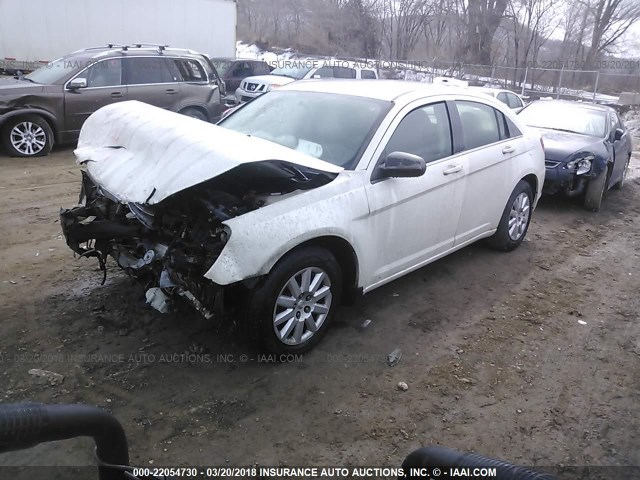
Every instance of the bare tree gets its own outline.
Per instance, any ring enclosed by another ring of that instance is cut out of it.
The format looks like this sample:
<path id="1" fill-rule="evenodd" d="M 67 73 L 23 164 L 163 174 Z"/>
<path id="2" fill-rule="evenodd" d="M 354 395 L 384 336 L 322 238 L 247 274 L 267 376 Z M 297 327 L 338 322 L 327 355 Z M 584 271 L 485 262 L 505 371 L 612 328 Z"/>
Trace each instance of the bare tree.
<path id="1" fill-rule="evenodd" d="M 609 51 L 619 41 L 632 25 L 640 19 L 640 2 L 637 0 L 581 0 L 580 3 L 584 4 L 590 14 L 592 21 L 592 26 L 591 43 L 586 56 L 586 61 L 587 65 L 594 67 L 596 61 L 600 55 Z"/>
<path id="2" fill-rule="evenodd" d="M 466 18 L 467 20 L 466 25 L 467 29 L 466 40 L 462 50 L 462 56 L 467 62 L 488 65 L 492 64 L 491 51 L 493 39 L 498 28 L 501 22 L 507 6 L 508 0 L 467 0 Z"/>

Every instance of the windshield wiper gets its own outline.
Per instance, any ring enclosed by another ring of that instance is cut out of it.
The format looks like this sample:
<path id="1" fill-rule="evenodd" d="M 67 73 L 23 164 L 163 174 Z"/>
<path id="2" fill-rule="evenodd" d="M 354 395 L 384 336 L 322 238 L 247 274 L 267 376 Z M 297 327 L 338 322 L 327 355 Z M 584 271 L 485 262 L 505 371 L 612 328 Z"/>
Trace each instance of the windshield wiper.
<path id="1" fill-rule="evenodd" d="M 17 75 L 12 78 L 19 80 L 24 80 L 28 81 L 32 83 L 38 83 L 33 80 L 27 77 L 23 76 L 17 76 Z"/>

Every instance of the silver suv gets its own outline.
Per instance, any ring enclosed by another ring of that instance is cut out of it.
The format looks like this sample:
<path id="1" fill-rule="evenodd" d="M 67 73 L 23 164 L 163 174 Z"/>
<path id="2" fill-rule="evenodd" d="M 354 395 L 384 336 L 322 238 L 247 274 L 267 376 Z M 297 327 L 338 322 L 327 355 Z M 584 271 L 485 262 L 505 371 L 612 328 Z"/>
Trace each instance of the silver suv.
<path id="1" fill-rule="evenodd" d="M 223 110 L 224 83 L 207 57 L 191 50 L 177 49 L 162 46 L 137 44 L 132 46 L 111 45 L 78 51 L 54 61 L 24 77 L 0 78 L 0 136 L 8 155 L 24 157 L 47 155 L 54 144 L 75 142 L 83 124 L 90 114 L 108 104 L 128 100 L 137 100 L 206 121 L 218 121 Z"/>

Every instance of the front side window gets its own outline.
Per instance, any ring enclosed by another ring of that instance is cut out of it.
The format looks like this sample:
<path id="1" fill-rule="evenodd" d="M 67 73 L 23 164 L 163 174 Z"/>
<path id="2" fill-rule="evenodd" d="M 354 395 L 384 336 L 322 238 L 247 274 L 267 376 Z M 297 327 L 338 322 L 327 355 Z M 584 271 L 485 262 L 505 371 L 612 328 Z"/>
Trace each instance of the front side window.
<path id="1" fill-rule="evenodd" d="M 126 59 L 127 71 L 127 84 L 130 85 L 156 84 L 161 83 L 169 83 L 173 81 L 173 77 L 166 63 L 164 58 L 160 57 L 149 58 L 145 57 L 135 57 Z"/>
<path id="2" fill-rule="evenodd" d="M 427 163 L 452 155 L 452 142 L 450 122 L 446 104 L 441 102 L 433 104 L 413 110 L 402 119 L 385 148 L 383 158 L 394 152 L 403 152 L 421 156 Z"/>
<path id="3" fill-rule="evenodd" d="M 219 126 L 248 135 L 259 137 L 348 169 L 354 168 L 375 130 L 391 107 L 392 103 L 363 97 L 314 92 L 284 91 L 273 91 L 257 98 L 218 123 Z"/>
<path id="4" fill-rule="evenodd" d="M 334 71 L 332 67 L 325 67 L 327 66 L 319 68 L 313 75 L 313 78 L 333 78 L 334 76 Z"/>
<path id="5" fill-rule="evenodd" d="M 79 75 L 81 76 L 86 75 L 87 83 L 87 87 L 91 88 L 104 87 L 119 86 L 123 84 L 122 79 L 123 76 L 122 59 L 118 58 L 114 58 L 98 62 L 87 69 L 86 73 Z"/>
<path id="6" fill-rule="evenodd" d="M 346 67 L 338 66 L 334 66 L 333 71 L 334 69 L 334 77 L 336 78 L 355 79 L 356 77 L 356 73 L 355 69 Z"/>
<path id="7" fill-rule="evenodd" d="M 455 101 L 462 125 L 464 144 L 466 150 L 470 150 L 476 148 L 496 142 L 501 139 L 500 127 L 496 110 L 492 107 L 478 102 L 464 101 Z"/>

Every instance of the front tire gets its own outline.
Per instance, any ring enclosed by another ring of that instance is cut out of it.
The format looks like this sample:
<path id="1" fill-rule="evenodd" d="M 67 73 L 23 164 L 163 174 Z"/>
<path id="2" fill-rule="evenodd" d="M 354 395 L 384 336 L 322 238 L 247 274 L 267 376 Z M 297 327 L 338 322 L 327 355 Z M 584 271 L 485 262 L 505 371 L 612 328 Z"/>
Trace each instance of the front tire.
<path id="1" fill-rule="evenodd" d="M 493 236 L 488 239 L 488 243 L 492 248 L 503 251 L 511 251 L 518 247 L 524 239 L 528 230 L 531 218 L 533 202 L 533 193 L 530 185 L 522 179 L 516 186 L 511 195 L 504 210 L 496 232 Z"/>
<path id="2" fill-rule="evenodd" d="M 186 108 L 180 112 L 181 114 L 200 120 L 207 122 L 208 120 L 207 116 L 200 110 L 196 108 L 190 107 Z"/>
<path id="3" fill-rule="evenodd" d="M 333 255 L 325 249 L 317 247 L 307 247 L 293 251 L 278 262 L 266 278 L 251 291 L 244 322 L 251 340 L 261 348 L 273 353 L 302 353 L 309 350 L 319 342 L 326 332 L 333 318 L 340 301 L 342 288 L 342 274 L 340 266 Z"/>
<path id="4" fill-rule="evenodd" d="M 53 132 L 47 121 L 37 115 L 23 115 L 25 116 L 16 117 L 9 119 L 2 130 L 2 141 L 7 152 L 10 156 L 17 157 L 32 157 L 45 156 L 49 154 L 53 146 L 54 140 Z"/>
<path id="5" fill-rule="evenodd" d="M 588 210 L 596 212 L 600 210 L 606 191 L 606 187 L 609 175 L 608 174 L 609 170 L 605 169 L 595 178 L 590 180 L 587 186 L 584 202 L 584 207 Z"/>

